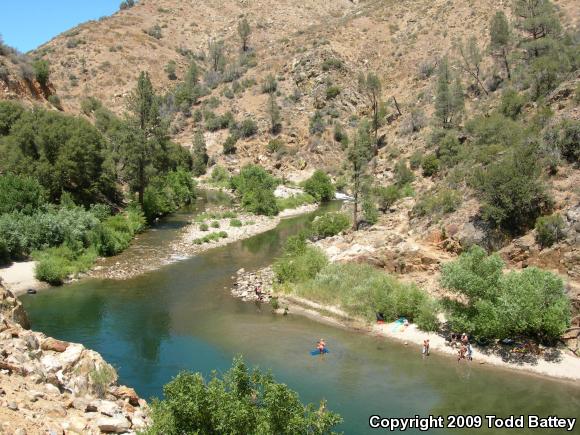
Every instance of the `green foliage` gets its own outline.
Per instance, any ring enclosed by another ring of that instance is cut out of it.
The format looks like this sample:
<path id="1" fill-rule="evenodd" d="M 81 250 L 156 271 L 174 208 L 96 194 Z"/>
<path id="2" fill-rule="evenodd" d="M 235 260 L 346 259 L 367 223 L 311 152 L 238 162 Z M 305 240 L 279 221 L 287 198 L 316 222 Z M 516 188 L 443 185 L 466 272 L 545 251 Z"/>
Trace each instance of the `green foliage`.
<path id="1" fill-rule="evenodd" d="M 435 116 L 439 125 L 444 128 L 451 128 L 459 122 L 462 113 L 464 109 L 464 98 L 462 86 L 459 77 L 453 77 L 448 60 L 445 56 L 440 62 L 438 72 L 436 93 L 435 110 Z"/>
<path id="2" fill-rule="evenodd" d="M 231 183 L 233 188 L 240 197 L 242 207 L 247 211 L 252 213 L 271 216 L 278 214 L 278 209 L 274 192 L 277 182 L 265 169 L 260 166 L 254 165 L 246 165 L 241 169 L 240 174 L 231 178 Z"/>
<path id="3" fill-rule="evenodd" d="M 578 164 L 580 163 L 580 121 L 569 119 L 564 119 L 558 124 L 548 129 L 545 133 L 545 140 L 551 148 L 558 150 L 560 154 L 570 162 Z"/>
<path id="4" fill-rule="evenodd" d="M 298 283 L 313 279 L 320 270 L 327 265 L 328 261 L 325 255 L 319 248 L 306 244 L 303 238 L 290 238 L 286 244 L 284 254 L 274 262 L 273 267 L 278 283 Z"/>
<path id="5" fill-rule="evenodd" d="M 251 118 L 247 118 L 242 121 L 242 122 L 239 127 L 239 133 L 242 138 L 248 138 L 254 136 L 257 132 L 258 130 L 256 122 Z"/>
<path id="6" fill-rule="evenodd" d="M 194 136 L 192 151 L 192 171 L 194 176 L 198 177 L 205 174 L 207 169 L 207 165 L 209 160 L 209 155 L 207 154 L 207 150 L 205 140 L 202 132 L 197 131 Z"/>
<path id="7" fill-rule="evenodd" d="M 267 145 L 267 149 L 269 153 L 273 154 L 279 151 L 283 148 L 284 144 L 281 139 L 271 139 Z"/>
<path id="8" fill-rule="evenodd" d="M 415 177 L 412 171 L 408 167 L 405 161 L 402 159 L 397 162 L 394 169 L 395 175 L 395 184 L 399 187 L 409 184 L 414 181 Z"/>
<path id="9" fill-rule="evenodd" d="M 87 97 L 86 97 L 81 100 L 81 110 L 85 115 L 89 116 L 96 112 L 98 110 L 102 108 L 102 104 L 97 98 L 91 96 Z"/>
<path id="10" fill-rule="evenodd" d="M 525 96 L 513 89 L 508 89 L 503 93 L 499 110 L 503 115 L 514 120 L 516 120 L 520 115 L 526 102 Z"/>
<path id="11" fill-rule="evenodd" d="M 69 276 L 88 271 L 98 256 L 95 251 L 91 249 L 86 250 L 82 249 L 79 250 L 73 249 L 66 245 L 63 245 L 55 248 L 49 248 L 43 251 L 38 251 L 33 254 L 34 259 L 38 262 L 35 269 L 35 276 L 38 280 L 46 282 L 52 285 L 61 285 Z"/>
<path id="12" fill-rule="evenodd" d="M 319 202 L 326 202 L 334 199 L 335 193 L 335 189 L 329 176 L 324 172 L 320 170 L 316 170 L 310 178 L 306 180 L 303 184 L 304 191 L 314 197 Z"/>
<path id="13" fill-rule="evenodd" d="M 220 227 L 220 223 L 218 221 L 215 221 L 211 222 L 211 227 L 214 228 L 218 228 Z"/>
<path id="14" fill-rule="evenodd" d="M 442 286 L 461 296 L 466 303 L 448 300 L 452 329 L 456 331 L 464 331 L 481 338 L 502 338 L 522 336 L 538 338 L 545 341 L 555 340 L 566 330 L 570 323 L 570 303 L 565 293 L 563 281 L 556 274 L 531 267 L 527 268 L 520 272 L 503 273 L 504 264 L 498 254 L 488 256 L 482 248 L 474 246 L 468 252 L 461 255 L 458 260 L 445 264 L 442 269 L 441 282 Z"/>
<path id="15" fill-rule="evenodd" d="M 461 203 L 461 196 L 457 191 L 448 189 L 441 189 L 435 193 L 429 192 L 418 200 L 413 209 L 413 213 L 418 216 L 435 216 L 450 213 L 456 210 Z"/>
<path id="16" fill-rule="evenodd" d="M 0 103 L 0 136 L 4 136 L 8 135 L 13 124 L 16 123 L 25 112 L 24 108 L 21 104 L 14 102 L 6 100 L 2 100 Z"/>
<path id="17" fill-rule="evenodd" d="M 287 283 L 281 287 L 282 290 L 326 305 L 338 306 L 351 315 L 371 321 L 375 320 L 376 313 L 381 313 L 388 319 L 394 320 L 402 316 L 420 322 L 430 330 L 436 329 L 438 323 L 429 325 L 436 313 L 434 304 L 426 293 L 413 285 L 402 283 L 391 276 L 366 264 L 349 263 L 345 264 L 331 263 L 319 271 L 314 278 Z"/>
<path id="18" fill-rule="evenodd" d="M 262 92 L 271 94 L 276 92 L 278 87 L 278 84 L 276 79 L 274 75 L 272 74 L 268 74 L 264 80 L 263 84 L 262 85 Z"/>
<path id="19" fill-rule="evenodd" d="M 349 217 L 343 213 L 337 212 L 329 212 L 315 218 L 312 223 L 311 234 L 316 239 L 322 239 L 334 236 L 348 229 L 351 225 Z"/>
<path id="20" fill-rule="evenodd" d="M 108 218 L 97 225 L 93 230 L 90 235 L 91 244 L 100 256 L 112 256 L 121 252 L 127 248 L 135 235 L 143 230 L 146 222 L 143 214 L 140 209 L 134 207 L 128 209 L 125 213 L 119 214 Z"/>
<path id="21" fill-rule="evenodd" d="M 286 198 L 276 198 L 276 203 L 279 211 L 287 209 L 294 209 L 303 205 L 308 204 L 312 204 L 316 202 L 316 199 L 308 193 L 299 194 L 290 196 Z"/>
<path id="22" fill-rule="evenodd" d="M 364 221 L 372 226 L 378 222 L 379 215 L 378 210 L 373 200 L 372 195 L 365 195 L 363 199 L 362 206 Z"/>
<path id="23" fill-rule="evenodd" d="M 243 225 L 242 221 L 241 221 L 238 219 L 231 219 L 230 222 L 230 226 L 233 227 L 242 227 Z"/>
<path id="24" fill-rule="evenodd" d="M 331 433 L 332 428 L 342 421 L 340 416 L 327 410 L 323 402 L 318 409 L 311 404 L 305 406 L 300 401 L 298 395 L 284 384 L 277 383 L 272 376 L 255 369 L 251 372 L 239 356 L 234 360 L 232 368 L 220 377 L 217 372 L 213 372 L 210 380 L 206 382 L 200 373 L 182 372 L 164 387 L 164 400 L 154 400 L 152 407 L 152 425 L 145 434 L 208 434 L 219 433 L 235 435 L 258 434 L 278 434 L 282 435 L 299 434 L 326 435 Z"/>
<path id="25" fill-rule="evenodd" d="M 329 100 L 336 98 L 341 92 L 341 88 L 338 86 L 329 86 L 326 90 L 326 99 Z"/>
<path id="26" fill-rule="evenodd" d="M 220 185 L 225 186 L 223 187 L 229 186 L 230 182 L 230 176 L 228 171 L 222 166 L 216 165 L 213 169 L 211 173 L 210 180 L 213 184 Z"/>
<path id="27" fill-rule="evenodd" d="M 328 58 L 330 59 L 325 59 L 323 63 L 322 64 L 322 70 L 326 72 L 331 70 L 332 69 L 339 70 L 343 68 L 343 64 L 342 60 L 335 58 Z"/>
<path id="28" fill-rule="evenodd" d="M 209 230 L 209 226 L 205 223 L 201 223 L 203 224 L 200 224 L 199 229 L 204 232 Z"/>
<path id="29" fill-rule="evenodd" d="M 146 34 L 158 40 L 162 38 L 162 30 L 160 26 L 156 24 L 157 25 L 155 25 L 151 27 L 146 30 L 145 31 Z"/>
<path id="30" fill-rule="evenodd" d="M 123 0 L 120 4 L 120 10 L 123 10 L 128 9 L 134 6 L 135 4 L 135 0 Z"/>
<path id="31" fill-rule="evenodd" d="M 509 232 L 520 233 L 531 226 L 543 211 L 551 208 L 552 202 L 540 177 L 540 168 L 533 150 L 520 147 L 504 158 L 476 174 L 474 184 L 483 203 L 482 212 L 484 219 Z"/>
<path id="32" fill-rule="evenodd" d="M 192 243 L 199 245 L 207 243 L 209 243 L 220 240 L 220 239 L 227 238 L 228 236 L 227 232 L 223 231 L 216 231 L 218 232 L 213 232 L 208 234 L 205 236 L 200 238 L 194 239 Z M 208 225 L 203 224 L 201 224 L 204 225 L 206 229 Z M 203 231 L 207 231 L 207 229 L 206 230 Z"/>
<path id="33" fill-rule="evenodd" d="M 237 150 L 236 145 L 238 141 L 238 136 L 235 134 L 230 134 L 226 139 L 223 145 L 223 153 L 227 155 L 231 154 L 235 154 L 236 150 Z"/>
<path id="34" fill-rule="evenodd" d="M 310 121 L 309 130 L 311 134 L 320 134 L 324 132 L 326 128 L 326 124 L 323 117 L 321 112 L 318 110 L 316 110 L 312 117 L 311 116 Z"/>
<path id="35" fill-rule="evenodd" d="M 349 139 L 348 135 L 343 128 L 339 123 L 336 123 L 334 129 L 334 140 L 338 142 L 342 145 L 342 149 L 344 150 L 348 147 L 349 143 Z"/>
<path id="36" fill-rule="evenodd" d="M 409 158 L 409 164 L 411 169 L 413 170 L 417 169 L 421 166 L 423 158 L 423 153 L 420 151 L 415 151 Z"/>
<path id="37" fill-rule="evenodd" d="M 26 176 L 20 176 L 9 174 L 4 175 L 0 175 L 0 215 L 7 213 L 18 212 L 25 214 L 31 214 L 42 208 L 46 203 L 46 199 L 47 195 L 45 190 L 36 179 Z"/>
<path id="38" fill-rule="evenodd" d="M 238 24 L 238 33 L 242 42 L 242 52 L 246 52 L 248 48 L 248 41 L 252 30 L 248 21 L 247 18 L 243 18 Z"/>
<path id="39" fill-rule="evenodd" d="M 38 82 L 42 87 L 46 87 L 48 83 L 50 75 L 50 69 L 48 61 L 44 60 L 38 60 L 33 63 L 33 66 L 35 77 Z"/>
<path id="40" fill-rule="evenodd" d="M 181 207 L 190 203 L 196 198 L 195 185 L 190 173 L 182 169 L 176 171 L 172 171 L 163 176 L 152 179 L 150 185 L 146 188 L 144 196 L 143 209 L 146 219 L 150 222 L 157 218 L 173 212 Z"/>
<path id="41" fill-rule="evenodd" d="M 561 216 L 557 214 L 549 216 L 539 217 L 536 221 L 535 225 L 536 235 L 536 240 L 543 248 L 552 246 L 555 243 L 565 237 L 563 232 L 565 225 Z"/>
<path id="42" fill-rule="evenodd" d="M 452 132 L 447 132 L 439 141 L 436 155 L 443 166 L 447 167 L 451 167 L 456 165 L 460 161 L 461 145 L 457 137 L 457 135 Z"/>
<path id="43" fill-rule="evenodd" d="M 440 162 L 438 158 L 437 158 L 435 154 L 428 154 L 423 158 L 422 165 L 422 174 L 426 177 L 430 177 L 434 175 L 439 172 Z"/>
<path id="44" fill-rule="evenodd" d="M 399 199 L 402 197 L 400 190 L 397 185 L 392 184 L 386 187 L 382 186 L 375 187 L 373 190 L 373 194 L 375 197 L 380 211 L 385 212 Z"/>

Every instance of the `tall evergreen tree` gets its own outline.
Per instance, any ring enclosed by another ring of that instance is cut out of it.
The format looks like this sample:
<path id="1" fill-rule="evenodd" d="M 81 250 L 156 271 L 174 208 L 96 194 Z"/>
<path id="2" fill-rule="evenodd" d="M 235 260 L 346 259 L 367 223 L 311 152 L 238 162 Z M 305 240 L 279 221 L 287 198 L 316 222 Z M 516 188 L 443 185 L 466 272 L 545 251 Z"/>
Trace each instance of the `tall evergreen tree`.
<path id="1" fill-rule="evenodd" d="M 380 110 L 382 86 L 379 78 L 374 72 L 369 72 L 366 76 L 362 73 L 359 77 L 359 90 L 367 99 L 367 103 L 372 115 L 372 129 L 374 133 L 374 141 L 375 153 L 378 143 L 378 131 L 380 124 L 379 114 Z"/>
<path id="2" fill-rule="evenodd" d="M 527 52 L 529 58 L 536 58 L 550 50 L 554 38 L 558 37 L 561 31 L 561 27 L 559 21 L 554 12 L 553 6 L 549 0 L 515 0 L 513 4 L 513 10 L 514 14 L 518 19 L 517 25 L 520 30 L 527 34 L 527 38 L 523 41 L 523 45 Z"/>
<path id="3" fill-rule="evenodd" d="M 270 93 L 269 95 L 267 111 L 269 115 L 270 119 L 271 133 L 276 135 L 279 131 L 281 126 L 280 119 L 281 121 L 280 109 L 277 103 L 275 93 Z"/>
<path id="4" fill-rule="evenodd" d="M 195 176 L 200 176 L 206 173 L 209 157 L 207 153 L 206 143 L 204 137 L 203 132 L 197 131 L 194 136 L 193 142 L 192 153 L 192 171 Z"/>
<path id="5" fill-rule="evenodd" d="M 445 56 L 441 61 L 439 65 L 437 82 L 435 108 L 435 116 L 439 124 L 444 128 L 451 128 L 457 123 L 464 106 L 463 90 L 459 77 L 453 78 L 448 60 Z"/>
<path id="6" fill-rule="evenodd" d="M 353 208 L 353 229 L 358 229 L 358 213 L 360 198 L 364 191 L 366 174 L 369 163 L 374 155 L 374 147 L 372 139 L 370 135 L 370 125 L 365 121 L 359 126 L 354 140 L 348 150 L 347 155 L 348 160 L 351 167 L 351 173 L 353 188 L 354 205 Z"/>

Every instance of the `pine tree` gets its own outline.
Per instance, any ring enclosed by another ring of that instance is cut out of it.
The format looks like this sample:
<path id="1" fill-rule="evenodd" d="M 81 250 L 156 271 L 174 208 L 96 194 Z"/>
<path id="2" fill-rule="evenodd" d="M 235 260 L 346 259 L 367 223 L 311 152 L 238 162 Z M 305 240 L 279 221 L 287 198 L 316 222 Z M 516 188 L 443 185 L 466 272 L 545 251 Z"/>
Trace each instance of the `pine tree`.
<path id="1" fill-rule="evenodd" d="M 367 103 L 372 114 L 372 127 L 374 134 L 374 141 L 375 153 L 378 142 L 378 130 L 380 126 L 379 112 L 380 112 L 381 95 L 382 87 L 379 77 L 374 72 L 369 72 L 366 76 L 362 73 L 359 77 L 359 90 L 367 99 Z"/>
<path id="2" fill-rule="evenodd" d="M 515 0 L 513 6 L 514 15 L 518 17 L 517 27 L 527 34 L 527 39 L 522 42 L 530 58 L 536 58 L 540 56 L 551 48 L 551 44 L 553 39 L 558 37 L 561 31 L 561 26 L 554 12 L 553 6 L 549 0 Z"/>
<path id="3" fill-rule="evenodd" d="M 192 150 L 192 169 L 194 176 L 198 177 L 205 174 L 207 169 L 207 166 L 209 159 L 207 152 L 206 144 L 203 133 L 201 131 L 197 131 L 194 136 Z"/>
<path id="4" fill-rule="evenodd" d="M 364 189 L 367 167 L 374 155 L 374 149 L 373 142 L 370 135 L 370 125 L 365 120 L 359 127 L 357 131 L 356 136 L 348 150 L 347 155 L 348 160 L 351 166 L 352 173 L 351 174 L 353 186 L 354 205 L 353 208 L 353 230 L 358 229 L 358 211 L 360 199 Z"/>
<path id="5" fill-rule="evenodd" d="M 508 80 L 511 80 L 511 72 L 508 57 L 511 46 L 511 34 L 508 21 L 505 15 L 502 11 L 498 11 L 492 19 L 490 27 L 490 47 L 493 56 L 501 60 L 505 69 Z"/>
<path id="6" fill-rule="evenodd" d="M 483 57 L 478 45 L 477 40 L 473 35 L 466 43 L 460 42 L 457 44 L 461 59 L 460 65 L 464 72 L 471 76 L 487 96 L 489 94 L 481 80 L 480 74 L 481 72 L 481 64 Z"/>
<path id="7" fill-rule="evenodd" d="M 448 60 L 445 56 L 441 61 L 439 65 L 437 82 L 435 108 L 435 116 L 439 123 L 444 128 L 452 128 L 458 120 L 458 116 L 463 111 L 464 105 L 463 89 L 459 77 L 454 79 L 450 69 Z"/>
<path id="8" fill-rule="evenodd" d="M 280 109 L 277 103 L 275 93 L 270 93 L 268 103 L 267 111 L 270 117 L 271 131 L 272 134 L 276 134 L 280 131 L 281 125 L 280 121 L 281 121 Z"/>

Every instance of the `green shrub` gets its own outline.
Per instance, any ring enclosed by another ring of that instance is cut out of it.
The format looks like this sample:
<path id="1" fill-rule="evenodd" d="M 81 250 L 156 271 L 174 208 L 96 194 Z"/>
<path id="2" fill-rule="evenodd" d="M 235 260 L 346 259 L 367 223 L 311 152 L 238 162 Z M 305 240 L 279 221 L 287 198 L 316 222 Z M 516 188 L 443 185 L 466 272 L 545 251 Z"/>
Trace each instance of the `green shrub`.
<path id="1" fill-rule="evenodd" d="M 326 256 L 320 249 L 312 246 L 306 245 L 298 252 L 287 249 L 282 257 L 276 260 L 273 267 L 278 283 L 294 283 L 303 282 L 314 278 L 319 271 L 328 263 Z"/>
<path id="2" fill-rule="evenodd" d="M 329 176 L 324 172 L 320 170 L 316 170 L 310 178 L 306 180 L 303 184 L 304 191 L 312 196 L 319 202 L 326 202 L 335 198 L 335 189 Z"/>
<path id="3" fill-rule="evenodd" d="M 460 160 L 461 144 L 457 138 L 457 134 L 449 132 L 444 135 L 438 142 L 438 148 L 436 154 L 442 165 L 447 167 L 451 167 L 457 164 Z"/>
<path id="4" fill-rule="evenodd" d="M 0 266 L 6 265 L 10 263 L 11 261 L 11 257 L 10 252 L 6 243 L 0 234 Z"/>
<path id="5" fill-rule="evenodd" d="M 391 185 L 386 187 L 380 186 L 373 189 L 373 193 L 377 201 L 379 210 L 385 213 L 397 200 L 401 198 L 401 192 L 396 185 Z"/>
<path id="6" fill-rule="evenodd" d="M 204 232 L 209 230 L 209 226 L 205 223 L 201 223 L 203 224 L 200 224 L 199 229 Z"/>
<path id="7" fill-rule="evenodd" d="M 429 154 L 425 156 L 422 162 L 422 172 L 424 177 L 430 177 L 436 174 L 439 170 L 439 159 L 433 154 Z"/>
<path id="8" fill-rule="evenodd" d="M 316 202 L 315 198 L 309 194 L 305 193 L 306 194 L 301 194 L 293 195 L 289 197 L 285 198 L 276 198 L 276 203 L 279 211 L 287 209 L 294 209 L 306 204 L 312 204 Z"/>
<path id="9" fill-rule="evenodd" d="M 278 85 L 277 81 L 274 75 L 270 74 L 268 75 L 267 75 L 262 85 L 262 92 L 271 94 L 277 91 Z"/>
<path id="10" fill-rule="evenodd" d="M 153 401 L 151 416 L 153 425 L 144 432 L 148 435 L 159 434 L 180 434 L 191 433 L 210 434 L 217 433 L 240 434 L 254 434 L 258 433 L 279 434 L 289 433 L 304 434 L 332 434 L 332 428 L 342 421 L 339 415 L 327 410 L 324 403 L 318 408 L 311 404 L 306 406 L 301 403 L 298 394 L 290 389 L 284 384 L 276 382 L 270 373 L 262 373 L 259 369 L 249 370 L 242 359 L 239 357 L 234 360 L 232 368 L 219 377 L 217 370 L 207 382 L 201 373 L 181 372 L 163 388 L 164 399 Z"/>
<path id="11" fill-rule="evenodd" d="M 48 83 L 50 75 L 50 69 L 48 61 L 44 60 L 38 60 L 33 63 L 34 74 L 35 72 L 35 77 L 38 82 L 42 87 L 46 87 Z"/>
<path id="12" fill-rule="evenodd" d="M 409 160 L 409 164 L 411 169 L 413 170 L 417 169 L 421 166 L 423 158 L 423 153 L 420 151 L 416 151 L 410 156 Z"/>
<path id="13" fill-rule="evenodd" d="M 271 139 L 267 145 L 267 149 L 269 153 L 273 154 L 279 151 L 283 148 L 284 144 L 280 139 Z"/>
<path id="14" fill-rule="evenodd" d="M 238 140 L 238 136 L 234 134 L 230 134 L 226 139 L 226 140 L 223 145 L 223 153 L 227 155 L 228 154 L 235 154 L 236 150 L 237 150 L 236 145 Z"/>
<path id="15" fill-rule="evenodd" d="M 565 226 L 564 221 L 560 215 L 556 214 L 550 216 L 544 216 L 537 219 L 535 224 L 536 236 L 536 241 L 543 247 L 549 247 L 563 238 L 564 234 L 563 231 Z"/>
<path id="16" fill-rule="evenodd" d="M 196 197 L 195 183 L 190 173 L 182 168 L 177 170 L 169 172 L 164 176 L 155 177 L 144 191 L 143 211 L 147 220 L 151 222 L 155 219 L 173 212 L 186 205 L 192 202 Z"/>
<path id="17" fill-rule="evenodd" d="M 212 183 L 222 185 L 229 185 L 230 176 L 228 171 L 224 167 L 217 165 L 213 168 L 213 169 L 211 173 L 210 179 Z"/>
<path id="18" fill-rule="evenodd" d="M 340 87 L 336 86 L 329 86 L 326 90 L 326 99 L 329 100 L 336 98 L 341 92 L 341 91 Z"/>
<path id="19" fill-rule="evenodd" d="M 141 231 L 145 226 L 145 219 L 142 213 L 139 209 L 130 209 L 125 213 L 116 215 L 108 218 L 97 225 L 91 233 L 91 243 L 94 247 L 99 255 L 104 256 L 110 256 L 118 254 L 128 247 L 135 234 Z"/>
<path id="20" fill-rule="evenodd" d="M 524 95 L 512 89 L 508 89 L 503 93 L 499 110 L 503 115 L 514 120 L 516 120 L 522 112 L 523 109 L 526 102 L 526 99 Z"/>
<path id="21" fill-rule="evenodd" d="M 476 173 L 473 182 L 483 202 L 482 211 L 484 219 L 507 231 L 514 233 L 520 233 L 531 226 L 543 211 L 551 208 L 552 202 L 540 177 L 540 168 L 537 162 L 537 158 L 533 150 L 518 148 L 505 158 L 489 166 L 485 171 Z"/>
<path id="22" fill-rule="evenodd" d="M 46 282 L 52 285 L 61 285 L 69 276 L 84 272 L 90 269 L 97 257 L 96 251 L 90 249 L 86 250 L 84 249 L 76 250 L 64 245 L 56 248 L 50 248 L 43 251 L 38 251 L 33 254 L 33 258 L 38 262 L 35 269 L 35 276 L 38 280 Z"/>
<path id="23" fill-rule="evenodd" d="M 211 227 L 214 228 L 218 228 L 220 227 L 220 223 L 218 221 L 214 221 L 211 223 Z"/>
<path id="24" fill-rule="evenodd" d="M 233 227 L 241 227 L 243 226 L 242 222 L 238 219 L 231 219 L 230 222 L 230 226 Z"/>
<path id="25" fill-rule="evenodd" d="M 403 160 L 399 160 L 395 167 L 395 184 L 400 187 L 410 183 L 414 181 L 415 177 L 411 170 L 407 166 L 406 162 Z"/>
<path id="26" fill-rule="evenodd" d="M 378 210 L 372 196 L 370 195 L 365 195 L 362 202 L 362 209 L 364 221 L 372 226 L 378 222 L 379 215 Z"/>
<path id="27" fill-rule="evenodd" d="M 338 212 L 329 212 L 315 218 L 312 224 L 312 235 L 317 239 L 321 239 L 334 236 L 351 227 L 351 223 L 349 218 L 346 214 Z"/>
<path id="28" fill-rule="evenodd" d="M 247 211 L 252 213 L 266 215 L 270 216 L 278 214 L 278 209 L 274 192 L 277 182 L 265 169 L 260 166 L 254 165 L 246 165 L 241 170 L 239 175 L 232 177 L 231 181 L 232 187 L 240 197 L 242 207 Z"/>
<path id="29" fill-rule="evenodd" d="M 7 174 L 5 175 L 0 175 L 0 214 L 16 212 L 21 212 L 25 214 L 31 214 L 43 207 L 47 202 L 47 194 L 45 190 L 36 179 L 30 177 Z"/>
<path id="30" fill-rule="evenodd" d="M 532 267 L 527 268 L 520 272 L 503 273 L 504 263 L 498 254 L 487 255 L 482 248 L 475 246 L 454 261 L 443 265 L 441 279 L 442 286 L 461 296 L 464 302 L 448 299 L 446 303 L 449 311 L 452 330 L 464 331 L 477 337 L 490 339 L 497 338 L 533 337 L 548 342 L 556 341 L 570 324 L 570 301 L 566 295 L 562 279 L 555 274 Z"/>
<path id="31" fill-rule="evenodd" d="M 326 72 L 331 70 L 332 69 L 340 70 L 343 66 L 343 64 L 342 60 L 335 58 L 330 58 L 323 61 L 322 66 L 322 70 Z"/>
<path id="32" fill-rule="evenodd" d="M 420 216 L 435 216 L 450 213 L 456 210 L 461 203 L 461 196 L 457 191 L 448 189 L 441 189 L 435 193 L 429 192 L 420 199 L 413 208 L 413 214 Z"/>
<path id="33" fill-rule="evenodd" d="M 247 118 L 242 121 L 242 122 L 239 128 L 240 136 L 244 138 L 247 138 L 251 137 L 256 134 L 258 130 L 256 122 L 251 118 Z"/>

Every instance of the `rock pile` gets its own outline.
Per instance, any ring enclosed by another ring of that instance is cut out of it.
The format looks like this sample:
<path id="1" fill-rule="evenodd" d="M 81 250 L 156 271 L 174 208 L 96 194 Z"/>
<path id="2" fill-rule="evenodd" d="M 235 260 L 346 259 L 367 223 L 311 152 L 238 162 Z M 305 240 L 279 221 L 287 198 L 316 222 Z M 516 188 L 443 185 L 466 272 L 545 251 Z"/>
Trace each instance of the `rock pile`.
<path id="1" fill-rule="evenodd" d="M 0 386 L 0 433 L 36 434 L 41 433 L 61 434 L 66 433 L 90 434 L 109 433 L 134 433 L 145 428 L 149 424 L 147 403 L 131 388 L 117 385 L 117 373 L 99 354 L 79 344 L 62 341 L 28 330 L 28 320 L 19 300 L 0 283 Z"/>
<path id="2" fill-rule="evenodd" d="M 273 287 L 274 273 L 270 266 L 254 272 L 248 272 L 243 269 L 238 270 L 235 277 L 234 287 L 231 291 L 232 295 L 245 301 L 258 301 L 266 303 L 270 302 Z"/>

